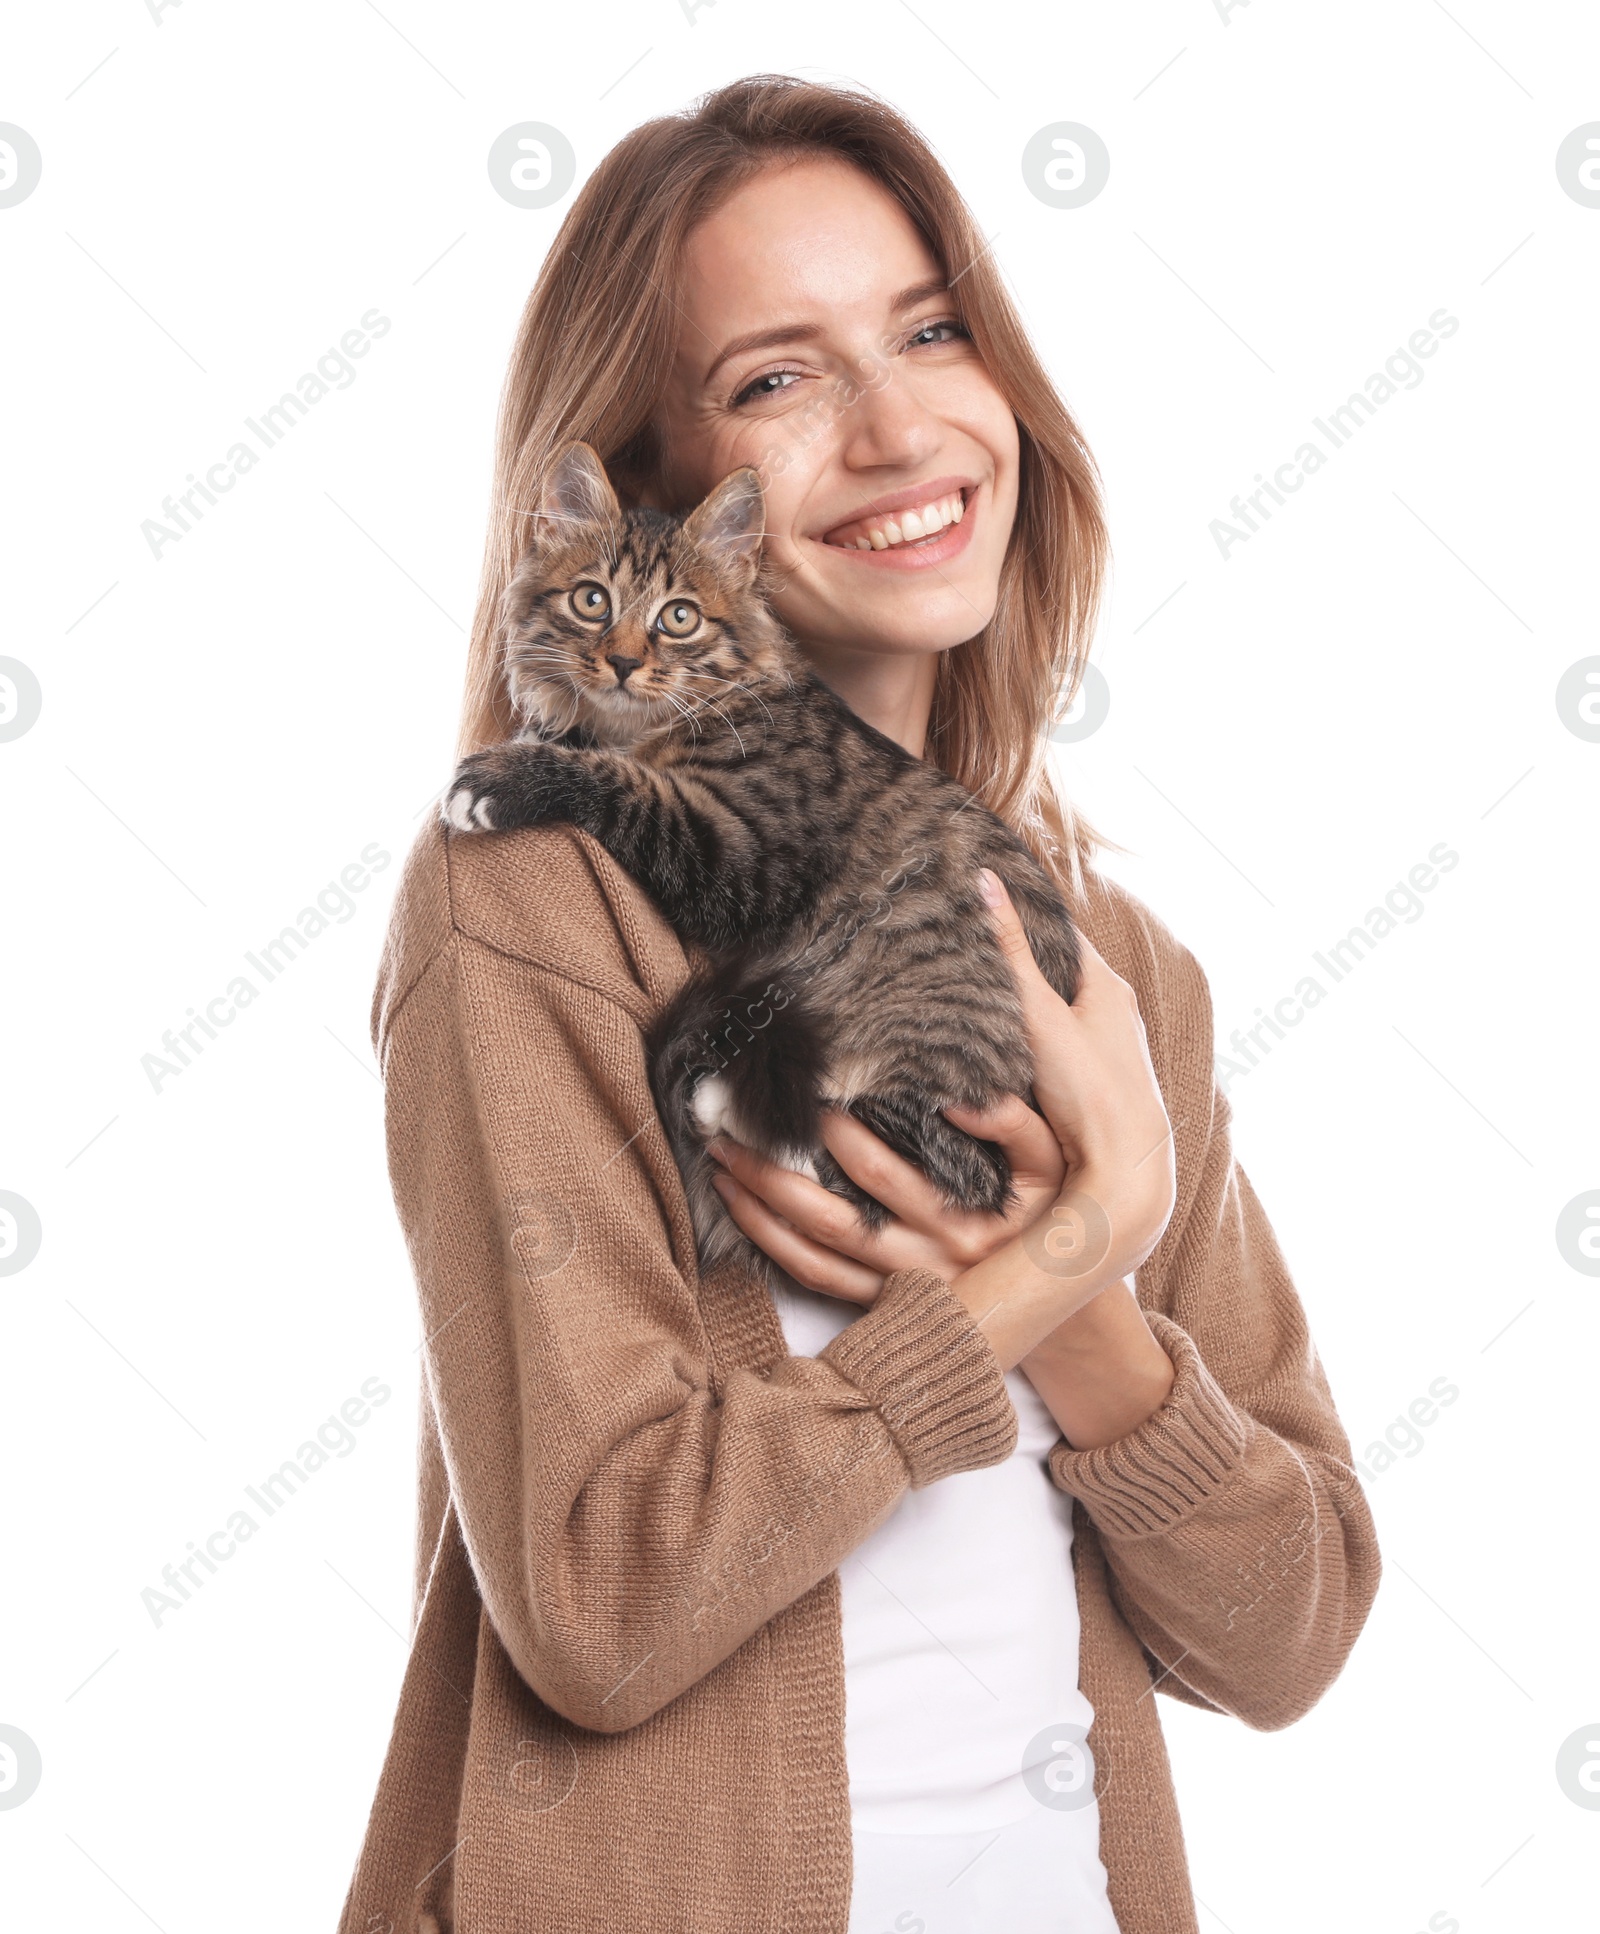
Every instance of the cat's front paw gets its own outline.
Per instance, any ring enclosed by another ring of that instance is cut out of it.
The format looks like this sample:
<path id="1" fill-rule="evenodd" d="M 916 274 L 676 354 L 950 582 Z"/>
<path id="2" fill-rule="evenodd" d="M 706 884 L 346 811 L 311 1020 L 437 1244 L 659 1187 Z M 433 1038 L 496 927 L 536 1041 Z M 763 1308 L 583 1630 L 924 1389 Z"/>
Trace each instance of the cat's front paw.
<path id="1" fill-rule="evenodd" d="M 453 830 L 464 833 L 508 830 L 554 821 L 584 824 L 591 818 L 595 785 L 579 754 L 540 740 L 515 740 L 474 753 L 462 761 L 441 800 L 441 817 Z"/>
<path id="2" fill-rule="evenodd" d="M 503 762 L 497 762 L 495 755 L 501 747 L 469 756 L 461 762 L 454 777 L 442 797 L 440 810 L 442 820 L 455 831 L 463 833 L 497 830 L 505 822 L 496 809 L 504 790 Z"/>

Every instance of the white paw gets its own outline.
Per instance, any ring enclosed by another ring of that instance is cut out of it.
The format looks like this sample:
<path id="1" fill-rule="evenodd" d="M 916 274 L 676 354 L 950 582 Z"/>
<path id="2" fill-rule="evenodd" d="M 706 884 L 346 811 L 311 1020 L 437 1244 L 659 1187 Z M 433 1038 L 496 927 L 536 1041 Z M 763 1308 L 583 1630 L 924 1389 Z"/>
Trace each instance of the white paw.
<path id="1" fill-rule="evenodd" d="M 466 833 L 482 830 L 495 830 L 487 797 L 477 797 L 470 787 L 461 787 L 450 793 L 445 800 L 442 810 L 443 819 L 455 830 Z"/>
<path id="2" fill-rule="evenodd" d="M 690 1105 L 693 1120 L 705 1141 L 721 1136 L 752 1146 L 752 1138 L 742 1128 L 732 1106 L 728 1081 L 718 1074 L 701 1077 L 694 1090 Z M 774 1157 L 780 1166 L 820 1183 L 820 1176 L 810 1152 L 802 1150 L 787 1150 Z"/>
<path id="3" fill-rule="evenodd" d="M 726 1133 L 740 1139 L 732 1130 L 730 1116 L 728 1086 L 724 1078 L 712 1074 L 703 1078 L 696 1086 L 691 1099 L 691 1110 L 696 1124 L 704 1138 L 708 1140 Z"/>

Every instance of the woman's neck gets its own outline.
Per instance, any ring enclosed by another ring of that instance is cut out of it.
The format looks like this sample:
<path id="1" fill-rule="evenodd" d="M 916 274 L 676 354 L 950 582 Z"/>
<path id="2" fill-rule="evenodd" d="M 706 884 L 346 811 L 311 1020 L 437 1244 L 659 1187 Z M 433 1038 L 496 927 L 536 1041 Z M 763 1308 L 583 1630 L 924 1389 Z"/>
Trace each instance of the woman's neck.
<path id="1" fill-rule="evenodd" d="M 861 718 L 920 760 L 924 755 L 937 669 L 936 655 L 924 654 L 891 657 L 874 653 L 819 650 L 808 645 L 801 648 L 818 676 Z"/>

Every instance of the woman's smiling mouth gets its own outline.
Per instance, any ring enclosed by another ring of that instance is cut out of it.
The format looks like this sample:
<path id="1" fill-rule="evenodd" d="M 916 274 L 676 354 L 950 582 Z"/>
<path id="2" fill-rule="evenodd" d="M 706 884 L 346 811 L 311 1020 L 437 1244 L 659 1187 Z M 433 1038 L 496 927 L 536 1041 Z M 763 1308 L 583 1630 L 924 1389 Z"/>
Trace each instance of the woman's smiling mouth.
<path id="1" fill-rule="evenodd" d="M 874 564 L 913 569 L 946 561 L 965 548 L 971 537 L 976 484 L 966 479 L 938 478 L 879 499 L 849 521 L 830 528 L 820 540 L 825 546 Z"/>

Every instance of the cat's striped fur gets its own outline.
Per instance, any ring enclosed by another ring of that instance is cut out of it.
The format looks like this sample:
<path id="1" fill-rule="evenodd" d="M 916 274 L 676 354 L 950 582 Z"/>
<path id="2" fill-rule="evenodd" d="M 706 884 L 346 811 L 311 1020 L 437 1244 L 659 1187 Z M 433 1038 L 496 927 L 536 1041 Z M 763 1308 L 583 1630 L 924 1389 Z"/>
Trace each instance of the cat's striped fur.
<path id="1" fill-rule="evenodd" d="M 1044 976 L 1068 1000 L 1076 990 L 1079 956 L 1074 930 L 1055 883 L 1019 838 L 955 781 L 862 721 L 808 667 L 759 595 L 763 494 L 754 470 L 735 471 L 684 521 L 651 510 L 621 510 L 594 451 L 576 443 L 557 458 L 502 612 L 506 670 L 523 734 L 464 760 L 443 801 L 446 822 L 464 834 L 560 820 L 588 831 L 644 886 L 679 933 L 708 951 L 713 968 L 691 979 L 657 1022 L 648 1045 L 654 1094 L 682 1172 L 704 1263 L 735 1254 L 763 1276 L 768 1262 L 732 1223 L 713 1187 L 704 1141 L 720 1130 L 822 1180 L 880 1227 L 885 1211 L 840 1171 L 817 1132 L 823 1102 L 848 1110 L 932 1178 L 953 1206 L 1000 1211 L 1013 1197 L 1003 1152 L 960 1131 L 939 1112 L 944 1103 L 987 1104 L 1008 1091 L 1030 1096 L 1032 1070 L 1016 986 L 979 895 L 976 874 L 985 865 L 1005 880 Z"/>

